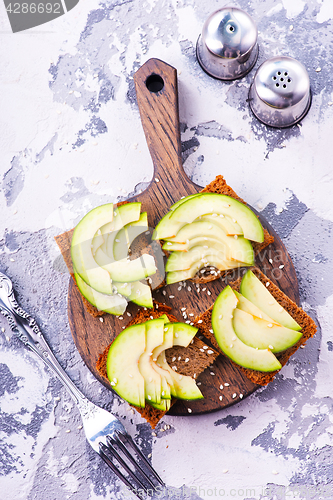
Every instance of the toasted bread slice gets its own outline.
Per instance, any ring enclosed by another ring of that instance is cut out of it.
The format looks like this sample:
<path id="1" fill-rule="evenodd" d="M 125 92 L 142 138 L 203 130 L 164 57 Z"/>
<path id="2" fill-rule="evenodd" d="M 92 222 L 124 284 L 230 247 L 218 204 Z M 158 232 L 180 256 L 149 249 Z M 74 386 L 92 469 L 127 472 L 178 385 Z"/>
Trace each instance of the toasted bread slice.
<path id="1" fill-rule="evenodd" d="M 314 320 L 299 307 L 272 282 L 266 275 L 261 272 L 257 267 L 250 268 L 265 286 L 269 283 L 268 289 L 272 295 L 279 303 L 295 320 L 302 328 L 302 336 L 296 344 L 288 349 L 276 355 L 283 367 L 289 359 L 296 351 L 300 347 L 305 344 L 307 340 L 315 335 L 317 328 Z M 220 349 L 212 331 L 211 318 L 213 305 L 206 311 L 194 319 L 194 326 L 200 327 L 203 334 L 215 349 Z M 272 381 L 278 371 L 270 372 L 262 372 L 245 368 L 233 363 L 241 371 L 247 376 L 253 383 L 264 386 Z M 229 284 L 235 290 L 239 291 L 241 279 L 240 277 L 235 281 Z"/>
<path id="2" fill-rule="evenodd" d="M 196 336 L 195 336 L 192 343 L 187 348 L 176 346 L 167 350 L 166 355 L 169 364 L 177 367 L 177 372 L 183 375 L 187 375 L 197 379 L 204 370 L 213 363 L 219 354 L 218 350 L 212 349 L 203 349 L 205 343 Z M 180 321 L 174 316 L 170 314 L 171 308 L 155 301 L 153 309 L 147 310 L 141 309 L 135 317 L 131 320 L 127 326 L 142 323 L 150 319 L 155 319 L 166 313 L 171 323 Z M 145 408 L 132 407 L 142 415 L 149 423 L 154 429 L 166 412 L 161 411 L 154 408 L 147 403 Z M 111 344 L 109 344 L 100 355 L 97 362 L 96 367 L 101 376 L 109 383 L 106 368 L 106 362 L 109 349 Z M 172 405 L 176 403 L 177 399 L 172 399 Z M 190 358 L 188 362 L 184 362 L 186 358 Z"/>

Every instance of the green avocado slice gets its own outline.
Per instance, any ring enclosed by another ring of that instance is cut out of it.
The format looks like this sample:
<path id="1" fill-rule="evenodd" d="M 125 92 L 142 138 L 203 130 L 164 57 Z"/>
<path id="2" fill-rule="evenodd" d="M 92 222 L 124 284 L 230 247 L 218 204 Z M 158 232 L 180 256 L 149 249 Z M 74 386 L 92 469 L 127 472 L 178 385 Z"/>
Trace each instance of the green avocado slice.
<path id="1" fill-rule="evenodd" d="M 79 274 L 74 273 L 76 283 L 82 295 L 94 306 L 98 309 L 107 313 L 115 315 L 121 315 L 125 312 L 127 305 L 127 301 L 122 295 L 116 294 L 109 295 L 100 293 L 92 288 L 81 278 Z"/>
<path id="2" fill-rule="evenodd" d="M 265 372 L 269 372 L 281 369 L 281 364 L 269 349 L 256 349 L 247 345 L 238 338 L 233 327 L 233 316 L 238 303 L 238 299 L 230 286 L 227 286 L 220 294 L 215 302 L 212 313 L 212 326 L 216 340 L 221 350 L 225 354 L 236 363 L 244 367 Z"/>
<path id="3" fill-rule="evenodd" d="M 161 375 L 153 368 L 152 354 L 154 349 L 162 344 L 163 344 L 164 334 L 164 323 L 163 319 L 154 319 L 144 323 L 145 325 L 146 345 L 145 350 L 141 355 L 139 359 L 138 366 L 139 370 L 145 381 L 145 399 L 153 403 L 160 404 L 161 402 Z"/>
<path id="4" fill-rule="evenodd" d="M 113 220 L 113 203 L 97 207 L 86 214 L 77 225 L 74 230 L 71 245 L 71 254 L 74 270 L 86 283 L 99 292 L 108 294 L 112 294 L 112 285 L 109 273 L 104 269 L 97 265 L 92 252 L 92 240 L 99 229 L 104 225 Z"/>
<path id="5" fill-rule="evenodd" d="M 285 350 L 297 343 L 302 336 L 302 333 L 262 319 L 236 308 L 233 314 L 233 327 L 238 338 L 247 345 L 260 349 L 270 349 L 274 354 Z"/>
<path id="6" fill-rule="evenodd" d="M 138 324 L 128 327 L 119 334 L 111 345 L 108 353 L 106 365 L 107 374 L 111 384 L 118 395 L 133 405 L 140 407 L 145 407 L 145 382 L 139 370 L 138 366 L 139 358 L 145 350 L 146 345 L 145 324 Z"/>
<path id="7" fill-rule="evenodd" d="M 185 222 L 190 224 L 197 218 L 206 214 L 221 214 L 226 215 L 233 219 L 235 219 L 242 229 L 245 238 L 253 241 L 264 242 L 264 234 L 262 226 L 257 216 L 252 211 L 252 210 L 242 203 L 226 195 L 213 193 L 203 193 L 199 196 L 193 197 L 180 205 L 172 212 L 169 219 L 170 227 L 174 224 L 174 227 Z M 168 238 L 168 233 L 163 235 Z"/>
<path id="8" fill-rule="evenodd" d="M 241 282 L 240 289 L 241 294 L 249 300 L 276 322 L 286 327 L 297 331 L 301 330 L 301 327 L 290 315 L 276 300 L 269 291 L 254 274 L 250 269 L 244 275 Z"/>
<path id="9" fill-rule="evenodd" d="M 210 237 L 216 239 L 218 239 L 225 248 L 224 254 L 227 259 L 231 259 L 246 263 L 250 265 L 254 264 L 254 253 L 253 248 L 249 240 L 241 236 L 228 236 L 223 229 L 214 222 L 201 220 L 201 221 L 194 222 L 186 225 L 180 229 L 174 238 L 167 239 L 170 242 L 176 242 L 185 244 L 194 238 L 201 237 Z"/>

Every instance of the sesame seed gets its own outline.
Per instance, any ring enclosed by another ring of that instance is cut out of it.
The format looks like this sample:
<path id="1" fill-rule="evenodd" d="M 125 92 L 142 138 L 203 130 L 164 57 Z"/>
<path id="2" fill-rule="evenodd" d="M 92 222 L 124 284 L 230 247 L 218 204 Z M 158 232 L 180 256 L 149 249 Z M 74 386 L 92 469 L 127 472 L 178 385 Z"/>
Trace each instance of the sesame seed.
<path id="1" fill-rule="evenodd" d="M 210 372 L 210 373 L 213 377 L 215 374 L 214 372 Z"/>
<path id="2" fill-rule="evenodd" d="M 153 457 L 152 456 L 152 454 L 150 453 L 146 456 L 149 458 Z"/>
<path id="3" fill-rule="evenodd" d="M 162 293 L 165 297 L 166 294 L 166 291 L 164 290 L 163 289 Z"/>
<path id="4" fill-rule="evenodd" d="M 155 182 L 159 182 L 159 179 L 157 178 L 155 178 Z"/>
<path id="5" fill-rule="evenodd" d="M 276 475 L 280 473 L 279 472 L 275 470 L 274 471 L 273 469 L 272 474 Z"/>
<path id="6" fill-rule="evenodd" d="M 189 315 L 187 316 L 193 317 L 195 315 L 193 313 L 189 313 Z"/>
<path id="7" fill-rule="evenodd" d="M 181 359 L 181 356 L 178 356 L 178 361 L 182 360 Z"/>
<path id="8" fill-rule="evenodd" d="M 11 258 L 10 259 L 11 262 L 15 262 L 15 259 Z"/>
<path id="9" fill-rule="evenodd" d="M 184 308 L 181 308 L 181 311 L 186 311 L 186 307 L 182 307 Z"/>
<path id="10" fill-rule="evenodd" d="M 180 287 L 182 286 L 178 287 L 178 291 L 181 291 L 182 287 Z"/>
<path id="11" fill-rule="evenodd" d="M 225 388 L 226 387 L 230 386 L 230 384 L 228 383 L 224 383 Z"/>
<path id="12" fill-rule="evenodd" d="M 177 367 L 175 366 L 174 366 L 171 368 L 175 371 L 177 371 Z"/>
<path id="13" fill-rule="evenodd" d="M 130 378 L 133 378 L 133 375 L 130 373 L 128 374 Z"/>
<path id="14" fill-rule="evenodd" d="M 221 394 L 219 397 L 220 402 L 221 400 L 222 402 L 223 397 Z"/>
<path id="15" fill-rule="evenodd" d="M 191 342 L 191 344 L 194 344 L 194 339 L 192 339 Z"/>
<path id="16" fill-rule="evenodd" d="M 76 428 L 79 430 L 80 430 L 84 427 L 81 425 L 80 425 Z"/>
<path id="17" fill-rule="evenodd" d="M 186 358 L 185 361 L 186 364 L 189 360 L 189 358 Z"/>
<path id="18" fill-rule="evenodd" d="M 271 264 L 273 264 L 273 261 L 270 257 L 269 262 Z"/>
<path id="19" fill-rule="evenodd" d="M 228 472 L 228 469 L 225 469 L 221 472 L 226 473 Z"/>
<path id="20" fill-rule="evenodd" d="M 204 349 L 200 348 L 200 350 L 201 352 L 205 352 Z"/>
<path id="21" fill-rule="evenodd" d="M 235 393 L 233 393 L 232 397 L 233 399 L 237 397 L 237 394 Z"/>
<path id="22" fill-rule="evenodd" d="M 318 66 L 315 70 L 316 72 L 320 72 L 321 70 L 320 66 L 319 68 Z"/>
<path id="23" fill-rule="evenodd" d="M 158 435 L 154 432 L 153 432 L 150 434 L 154 437 L 155 437 Z"/>
<path id="24" fill-rule="evenodd" d="M 3 327 L 2 326 L 1 330 L 4 334 L 5 331 L 5 328 Z"/>
<path id="25" fill-rule="evenodd" d="M 151 396 L 149 395 L 147 396 L 148 400 L 151 400 Z"/>
<path id="26" fill-rule="evenodd" d="M 195 372 L 193 375 L 194 380 L 195 379 L 197 375 L 196 374 Z"/>
<path id="27" fill-rule="evenodd" d="M 172 362 L 175 362 L 176 361 L 176 357 L 173 357 L 172 360 Z"/>
<path id="28" fill-rule="evenodd" d="M 266 282 L 266 287 L 269 287 L 270 285 L 270 283 L 268 282 Z"/>
<path id="29" fill-rule="evenodd" d="M 210 297 L 211 293 L 210 291 L 209 291 L 207 291 L 207 295 L 209 295 Z"/>
<path id="30" fill-rule="evenodd" d="M 222 319 L 222 315 L 223 314 L 219 315 L 219 319 Z"/>
<path id="31" fill-rule="evenodd" d="M 197 382 L 197 386 L 200 386 L 201 384 L 201 382 Z"/>
<path id="32" fill-rule="evenodd" d="M 270 323 L 268 323 L 267 327 L 271 328 L 274 326 Z"/>
<path id="33" fill-rule="evenodd" d="M 236 239 L 238 239 L 238 235 L 236 234 L 234 235 L 234 239 L 238 240 Z"/>
<path id="34" fill-rule="evenodd" d="M 192 413 L 192 409 L 188 408 L 188 412 L 191 413 Z"/>
<path id="35" fill-rule="evenodd" d="M 162 428 L 161 427 L 160 432 L 164 432 L 166 430 Z"/>
<path id="36" fill-rule="evenodd" d="M 231 345 L 228 347 L 233 348 L 233 344 L 229 344 Z"/>
<path id="37" fill-rule="evenodd" d="M 269 349 L 273 350 L 275 348 L 271 345 L 269 345 Z"/>
<path id="38" fill-rule="evenodd" d="M 198 319 L 198 324 L 200 324 L 204 321 L 200 319 L 199 321 Z"/>
<path id="39" fill-rule="evenodd" d="M 283 269 L 284 267 L 283 263 L 282 265 L 279 266 L 279 269 Z"/>
<path id="40" fill-rule="evenodd" d="M 203 349 L 208 349 L 208 346 L 203 346 Z"/>
<path id="41" fill-rule="evenodd" d="M 305 345 L 301 345 L 300 348 L 303 349 L 305 348 Z"/>
<path id="42" fill-rule="evenodd" d="M 178 338 L 179 336 L 179 335 L 176 331 L 174 334 L 175 338 Z"/>
<path id="43" fill-rule="evenodd" d="M 210 328 L 209 332 L 212 333 L 214 333 L 212 328 L 211 330 Z"/>
<path id="44" fill-rule="evenodd" d="M 239 398 L 242 399 L 243 398 L 243 394 L 241 394 L 243 393 L 239 394 Z"/>
<path id="45" fill-rule="evenodd" d="M 119 316 L 119 320 L 123 320 L 123 316 Z"/>
<path id="46" fill-rule="evenodd" d="M 130 312 L 127 312 L 127 316 L 131 317 L 132 316 Z"/>
<path id="47" fill-rule="evenodd" d="M 169 298 L 172 299 L 174 298 L 174 295 L 170 295 Z"/>
<path id="48" fill-rule="evenodd" d="M 188 290 L 190 293 L 191 291 L 191 287 L 189 285 Z"/>
<path id="49" fill-rule="evenodd" d="M 68 429 L 64 432 L 69 433 L 72 431 L 69 429 Z"/>
<path id="50" fill-rule="evenodd" d="M 103 323 L 104 321 L 105 320 L 101 317 L 98 319 L 101 320 L 99 321 Z"/>

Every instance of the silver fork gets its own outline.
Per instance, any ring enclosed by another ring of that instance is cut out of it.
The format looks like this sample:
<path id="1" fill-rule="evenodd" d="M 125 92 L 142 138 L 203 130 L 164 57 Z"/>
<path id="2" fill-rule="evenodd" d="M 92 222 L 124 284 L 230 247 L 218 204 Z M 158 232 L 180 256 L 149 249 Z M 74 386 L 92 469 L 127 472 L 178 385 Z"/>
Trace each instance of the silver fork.
<path id="1" fill-rule="evenodd" d="M 142 494 L 152 494 L 163 489 L 164 483 L 141 452 L 125 429 L 122 423 L 114 416 L 107 411 L 95 405 L 82 394 L 70 379 L 57 360 L 42 334 L 35 320 L 19 306 L 15 298 L 11 280 L 0 271 L 0 311 L 7 319 L 10 327 L 22 342 L 41 359 L 49 367 L 68 390 L 80 412 L 86 437 L 92 447 L 119 478 L 138 498 L 142 499 Z"/>

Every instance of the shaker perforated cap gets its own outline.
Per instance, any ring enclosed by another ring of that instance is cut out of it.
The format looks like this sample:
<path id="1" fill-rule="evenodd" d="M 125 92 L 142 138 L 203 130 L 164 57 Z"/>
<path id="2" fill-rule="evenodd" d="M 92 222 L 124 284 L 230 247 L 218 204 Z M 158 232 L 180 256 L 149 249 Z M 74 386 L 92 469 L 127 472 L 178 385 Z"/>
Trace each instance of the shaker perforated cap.
<path id="1" fill-rule="evenodd" d="M 240 9 L 232 7 L 227 7 L 219 10 L 210 15 L 204 24 L 202 32 L 198 39 L 197 46 L 197 57 L 199 62 L 202 67 L 209 75 L 222 80 L 230 80 L 241 78 L 252 69 L 256 61 L 258 55 L 257 30 L 255 23 L 247 13 Z"/>
<path id="2" fill-rule="evenodd" d="M 311 102 L 310 81 L 306 68 L 298 61 L 290 57 L 284 56 L 277 56 L 266 61 L 260 66 L 255 75 L 249 93 L 249 101 L 251 109 L 257 118 L 265 124 L 273 127 L 284 128 L 295 124 L 303 118 L 309 109 Z"/>

